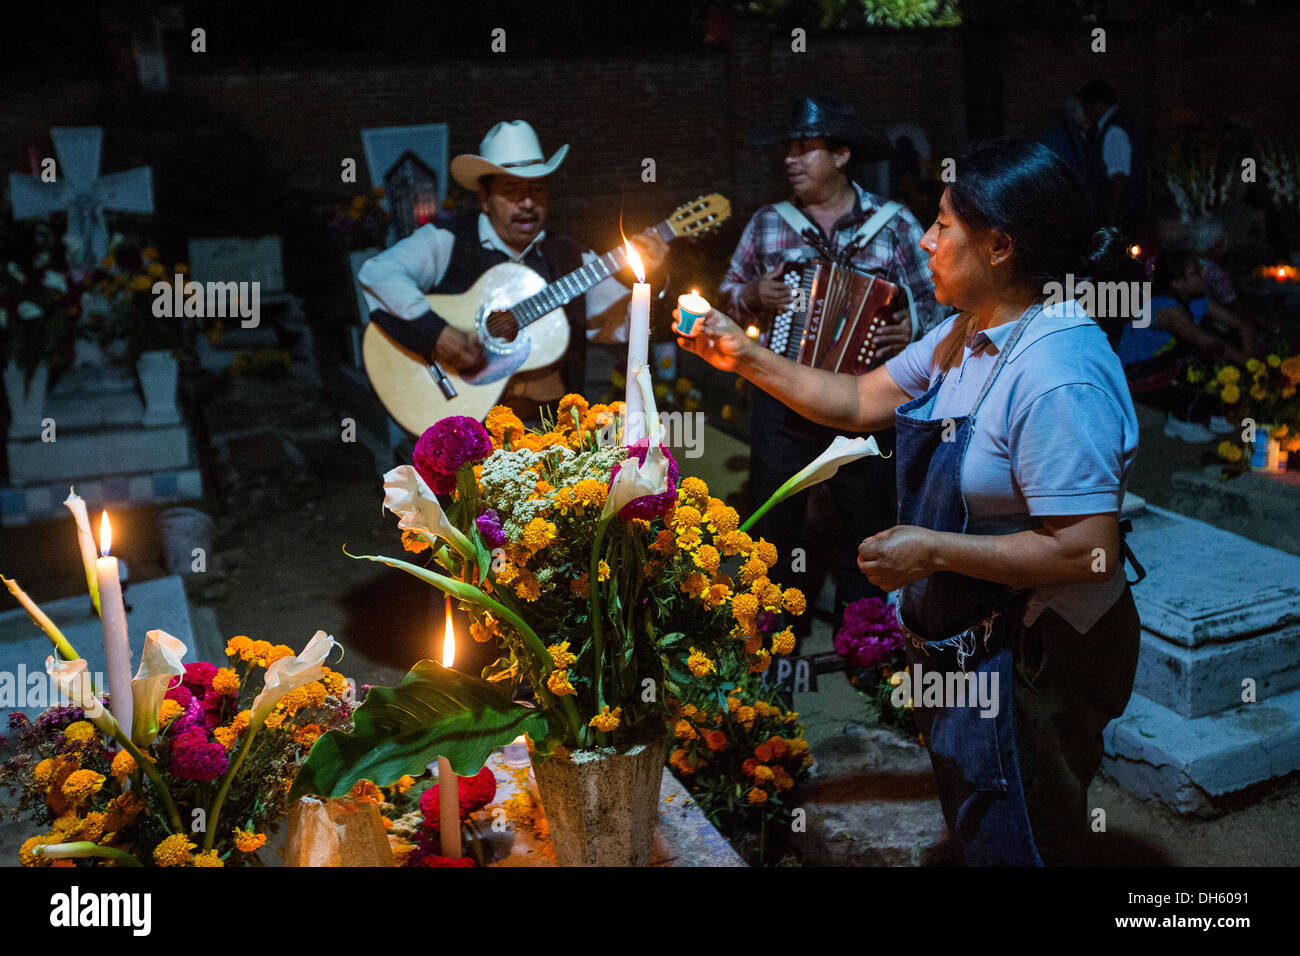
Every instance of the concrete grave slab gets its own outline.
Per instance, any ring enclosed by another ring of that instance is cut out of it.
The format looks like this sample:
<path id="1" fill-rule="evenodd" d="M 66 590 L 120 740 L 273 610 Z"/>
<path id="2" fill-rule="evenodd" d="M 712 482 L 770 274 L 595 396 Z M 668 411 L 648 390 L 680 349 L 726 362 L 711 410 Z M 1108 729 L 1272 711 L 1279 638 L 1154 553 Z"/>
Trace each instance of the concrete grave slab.
<path id="1" fill-rule="evenodd" d="M 181 577 L 171 576 L 129 585 L 126 592 L 128 634 L 132 652 L 132 674 L 138 666 L 147 631 L 153 629 L 165 630 L 185 643 L 188 651 L 183 661 L 205 660 L 220 665 L 225 662 L 223 642 L 209 623 L 197 636 Z M 54 652 L 46 635 L 35 626 L 21 608 L 0 613 L 0 670 L 45 678 L 45 659 Z M 73 646 L 87 661 L 90 672 L 103 675 L 105 670 L 102 628 L 86 594 L 44 603 L 42 608 Z M 4 702 L 0 709 L 22 710 L 34 719 L 46 706 L 16 706 Z M 101 677 L 96 682 L 104 687 L 107 681 Z"/>

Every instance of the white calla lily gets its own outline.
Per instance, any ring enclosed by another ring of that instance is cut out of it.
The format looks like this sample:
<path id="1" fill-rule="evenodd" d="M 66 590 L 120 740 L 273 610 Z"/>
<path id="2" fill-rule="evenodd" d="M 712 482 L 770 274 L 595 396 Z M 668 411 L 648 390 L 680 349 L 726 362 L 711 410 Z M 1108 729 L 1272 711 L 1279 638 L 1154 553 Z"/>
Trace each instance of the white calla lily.
<path id="1" fill-rule="evenodd" d="M 143 749 L 151 744 L 159 730 L 159 713 L 167 691 L 171 688 L 173 679 L 184 675 L 184 666 L 181 660 L 188 649 L 182 641 L 162 630 L 146 631 L 146 639 L 139 667 L 132 682 L 133 704 L 132 738 L 134 743 Z"/>
<path id="2" fill-rule="evenodd" d="M 73 705 L 82 709 L 87 717 L 93 721 L 99 718 L 108 716 L 102 701 L 95 692 L 85 659 L 60 660 L 48 655 L 46 662 L 46 669 L 61 699 L 66 699 Z"/>
<path id="3" fill-rule="evenodd" d="M 384 474 L 384 508 L 399 516 L 398 528 L 405 530 L 413 530 L 429 538 L 438 537 L 447 541 L 468 560 L 474 563 L 477 559 L 474 547 L 467 537 L 449 520 L 431 489 L 412 465 L 402 465 Z"/>
<path id="4" fill-rule="evenodd" d="M 318 629 L 304 649 L 295 657 L 276 660 L 266 669 L 263 689 L 254 700 L 251 709 L 251 726 L 260 727 L 279 701 L 292 690 L 323 677 L 323 663 L 336 645 L 333 637 Z"/>
<path id="5" fill-rule="evenodd" d="M 789 479 L 741 526 L 741 530 L 746 531 L 775 505 L 817 484 L 827 480 L 836 474 L 841 466 L 868 456 L 881 454 L 874 436 L 864 438 L 860 436 L 852 439 L 838 434 L 823 453 Z"/>
<path id="6" fill-rule="evenodd" d="M 648 447 L 644 463 L 630 456 L 621 463 L 607 496 L 601 519 L 605 520 L 621 511 L 624 506 L 641 497 L 661 494 L 667 491 L 668 461 L 661 447 L 662 434 L 655 404 L 649 369 L 641 364 L 634 371 L 634 376 L 641 390 L 648 420 Z"/>

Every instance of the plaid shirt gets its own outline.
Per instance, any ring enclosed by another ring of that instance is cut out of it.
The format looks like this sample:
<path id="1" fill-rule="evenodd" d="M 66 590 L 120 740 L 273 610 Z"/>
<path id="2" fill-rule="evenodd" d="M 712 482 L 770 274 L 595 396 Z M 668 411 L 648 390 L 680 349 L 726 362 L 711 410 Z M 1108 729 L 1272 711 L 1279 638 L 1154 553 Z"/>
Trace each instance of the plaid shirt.
<path id="1" fill-rule="evenodd" d="M 935 301 L 932 279 L 920 243 L 925 231 L 904 206 L 851 260 L 857 268 L 879 275 L 910 290 L 915 304 L 917 328 L 912 331 L 917 339 L 944 320 L 948 310 Z M 741 293 L 744 285 L 789 259 L 819 257 L 819 253 L 789 226 L 771 204 L 757 210 L 745 228 L 720 287 L 728 312 L 746 325 L 758 316 L 742 302 Z M 886 201 L 853 184 L 856 194 L 854 208 L 835 223 L 830 238 L 833 250 L 842 250 L 861 226 Z M 819 228 L 810 220 L 811 228 Z"/>

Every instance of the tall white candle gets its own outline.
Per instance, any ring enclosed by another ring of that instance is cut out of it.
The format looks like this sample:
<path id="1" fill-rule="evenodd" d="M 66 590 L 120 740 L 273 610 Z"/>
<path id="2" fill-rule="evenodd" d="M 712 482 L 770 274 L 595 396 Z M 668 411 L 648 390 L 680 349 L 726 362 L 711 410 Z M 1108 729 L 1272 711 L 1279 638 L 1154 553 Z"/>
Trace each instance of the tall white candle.
<path id="1" fill-rule="evenodd" d="M 96 551 L 93 537 L 89 523 L 85 501 L 70 486 L 70 493 L 63 503 L 73 514 L 77 529 L 78 543 L 89 592 L 96 611 L 100 610 L 96 571 Z"/>
<path id="2" fill-rule="evenodd" d="M 439 812 L 440 843 L 443 856 L 454 859 L 461 858 L 461 843 L 459 801 L 459 777 L 455 775 L 447 758 L 440 756 L 438 760 Z M 446 597 L 445 614 L 446 619 L 442 662 L 444 667 L 451 668 L 454 662 L 454 650 L 455 646 L 450 597 Z"/>
<path id="3" fill-rule="evenodd" d="M 639 388 L 634 379 L 635 368 L 648 362 L 649 332 L 650 288 L 645 281 L 645 272 L 639 256 L 631 245 L 625 242 L 626 254 L 629 263 L 638 280 L 633 287 L 630 307 L 626 390 L 625 395 L 625 444 L 630 445 L 646 436 L 648 427 L 645 418 L 645 408 Z"/>
<path id="4" fill-rule="evenodd" d="M 119 561 L 109 554 L 111 546 L 111 531 L 107 511 L 101 519 L 100 557 L 96 560 L 95 570 L 101 605 L 101 620 L 111 712 L 127 736 L 131 735 L 133 708 L 131 657 L 125 612 L 119 577 Z"/>

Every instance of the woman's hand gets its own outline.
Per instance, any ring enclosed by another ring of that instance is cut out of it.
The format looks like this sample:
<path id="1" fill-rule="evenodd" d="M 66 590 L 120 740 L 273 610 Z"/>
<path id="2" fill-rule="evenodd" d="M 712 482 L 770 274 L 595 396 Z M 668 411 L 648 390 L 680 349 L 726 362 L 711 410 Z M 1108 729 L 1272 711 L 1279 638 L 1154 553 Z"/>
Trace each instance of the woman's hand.
<path id="1" fill-rule="evenodd" d="M 858 567 L 873 584 L 885 591 L 891 591 L 930 575 L 935 570 L 934 557 L 935 532 L 918 526 L 899 525 L 878 533 L 862 542 L 858 550 Z"/>
<path id="2" fill-rule="evenodd" d="M 724 314 L 713 308 L 703 319 L 697 320 L 698 334 L 690 337 L 679 336 L 677 340 L 679 346 L 700 356 L 717 368 L 724 371 L 737 371 L 745 364 L 746 358 L 755 349 L 760 348 L 740 327 Z M 673 309 L 674 328 L 680 321 L 680 312 Z"/>

